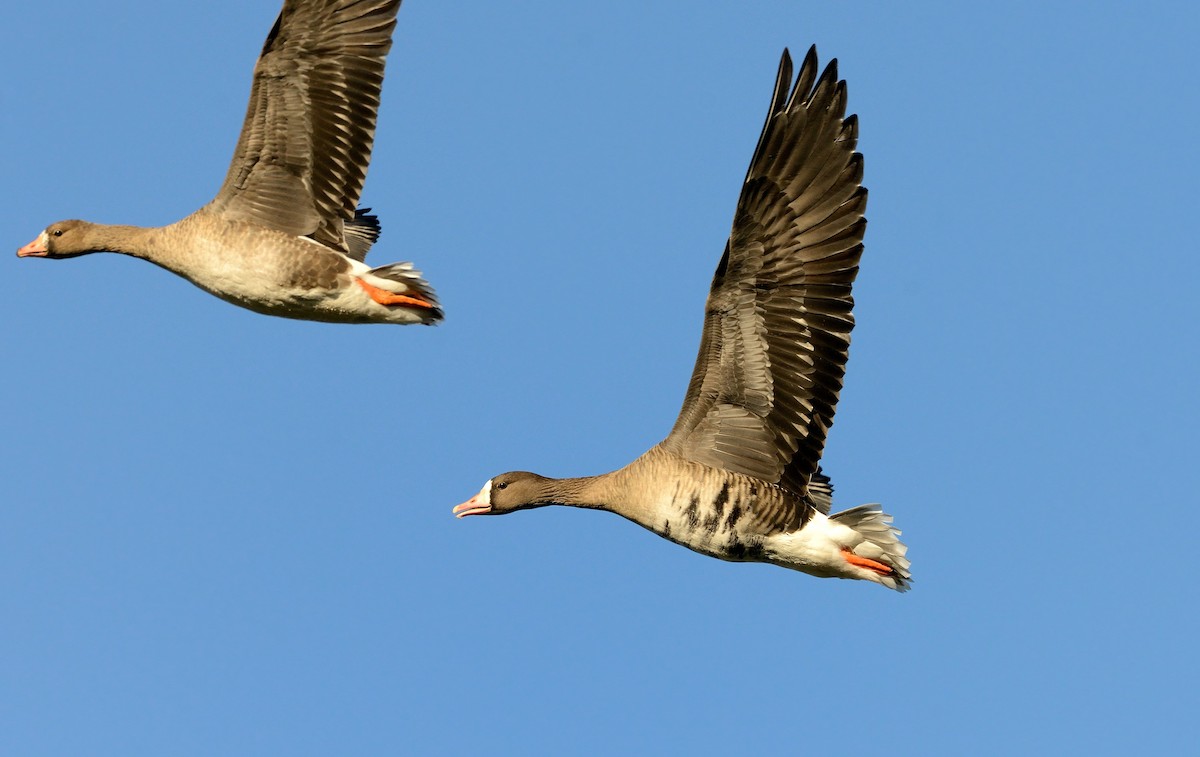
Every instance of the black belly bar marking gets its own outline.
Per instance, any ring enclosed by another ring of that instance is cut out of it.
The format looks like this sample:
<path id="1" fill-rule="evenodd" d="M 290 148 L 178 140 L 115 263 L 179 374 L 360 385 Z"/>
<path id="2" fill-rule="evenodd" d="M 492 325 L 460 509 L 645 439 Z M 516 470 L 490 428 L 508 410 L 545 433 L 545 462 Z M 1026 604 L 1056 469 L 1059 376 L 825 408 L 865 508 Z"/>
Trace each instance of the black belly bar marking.
<path id="1" fill-rule="evenodd" d="M 720 519 L 724 513 L 724 509 L 729 499 L 729 495 L 730 481 L 724 481 L 721 489 L 714 500 L 715 518 Z"/>
<path id="2" fill-rule="evenodd" d="M 687 518 L 690 525 L 694 528 L 700 524 L 698 509 L 699 503 L 699 495 L 693 495 L 685 512 Z"/>
<path id="3" fill-rule="evenodd" d="M 725 524 L 727 529 L 732 530 L 740 519 L 743 513 L 742 509 L 738 504 L 734 504 L 730 509 Z"/>

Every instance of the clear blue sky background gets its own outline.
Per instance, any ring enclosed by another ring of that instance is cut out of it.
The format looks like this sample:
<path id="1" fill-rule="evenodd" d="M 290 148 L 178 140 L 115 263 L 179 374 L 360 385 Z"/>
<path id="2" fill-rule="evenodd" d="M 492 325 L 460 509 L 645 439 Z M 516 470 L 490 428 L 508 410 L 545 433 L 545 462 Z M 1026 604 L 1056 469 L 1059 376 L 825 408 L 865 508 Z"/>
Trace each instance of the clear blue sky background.
<path id="1" fill-rule="evenodd" d="M 1150 753 L 1195 742 L 1197 454 L 1197 28 L 1194 4 L 722 2 L 408 2 L 402 7 L 364 200 L 385 222 L 373 261 L 414 260 L 440 293 L 449 317 L 440 328 L 336 326 L 266 318 L 228 305 L 151 265 L 110 255 L 60 262 L 18 260 L 11 252 L 61 217 L 151 225 L 173 222 L 208 200 L 222 181 L 244 112 L 253 62 L 278 9 L 278 0 L 187 2 L 45 0 L 7 8 L 2 105 L 3 370 L 0 379 L 0 751 L 6 754 L 761 753 Z M 825 460 L 841 506 L 881 500 L 905 532 L 916 580 L 912 593 L 703 558 L 608 514 L 555 509 L 457 522 L 449 512 L 495 473 L 521 467 L 560 477 L 619 468 L 670 430 L 691 372 L 705 298 L 784 45 L 800 56 L 811 43 L 839 60 L 861 128 L 871 198 L 850 368 Z"/>

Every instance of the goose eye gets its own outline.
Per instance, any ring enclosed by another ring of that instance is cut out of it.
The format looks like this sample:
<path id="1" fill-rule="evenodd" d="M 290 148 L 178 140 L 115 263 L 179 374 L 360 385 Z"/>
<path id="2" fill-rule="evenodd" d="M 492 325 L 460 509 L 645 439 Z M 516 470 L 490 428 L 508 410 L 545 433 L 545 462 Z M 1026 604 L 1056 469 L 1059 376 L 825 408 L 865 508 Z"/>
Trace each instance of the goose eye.
<path id="1" fill-rule="evenodd" d="M 496 488 L 501 490 L 505 489 L 508 485 L 505 481 L 500 483 L 496 484 Z"/>
<path id="2" fill-rule="evenodd" d="M 61 237 L 61 236 L 63 232 L 61 229 L 55 229 L 51 232 L 54 237 Z"/>

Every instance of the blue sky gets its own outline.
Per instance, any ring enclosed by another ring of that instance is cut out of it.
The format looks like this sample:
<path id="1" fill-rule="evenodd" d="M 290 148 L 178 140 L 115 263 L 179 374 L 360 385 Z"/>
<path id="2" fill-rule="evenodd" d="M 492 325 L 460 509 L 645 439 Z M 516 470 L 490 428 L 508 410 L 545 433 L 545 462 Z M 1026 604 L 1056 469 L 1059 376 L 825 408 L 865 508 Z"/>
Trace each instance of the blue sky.
<path id="1" fill-rule="evenodd" d="M 59 262 L 19 260 L 10 252 L 62 217 L 157 226 L 206 203 L 222 181 L 243 115 L 254 59 L 279 7 L 277 0 L 43 2 L 8 8 L 3 121 L 3 370 L 0 386 L 0 752 L 11 754 L 753 753 L 1144 753 L 1194 743 L 1195 615 L 1197 296 L 1196 8 L 1183 3 L 1046 4 L 727 2 L 407 2 L 401 11 L 364 200 L 385 224 L 372 261 L 414 260 L 440 293 L 448 318 L 439 328 L 329 325 L 270 319 L 225 304 L 150 264 L 106 255 Z M 822 60 L 838 56 L 860 126 L 871 203 L 847 382 L 825 455 L 839 507 L 881 500 L 906 535 L 916 581 L 912 593 L 703 558 L 608 514 L 561 509 L 455 522 L 449 511 L 504 469 L 579 476 L 618 468 L 666 435 L 680 406 L 698 341 L 703 303 L 785 45 L 799 55 L 815 42 Z"/>

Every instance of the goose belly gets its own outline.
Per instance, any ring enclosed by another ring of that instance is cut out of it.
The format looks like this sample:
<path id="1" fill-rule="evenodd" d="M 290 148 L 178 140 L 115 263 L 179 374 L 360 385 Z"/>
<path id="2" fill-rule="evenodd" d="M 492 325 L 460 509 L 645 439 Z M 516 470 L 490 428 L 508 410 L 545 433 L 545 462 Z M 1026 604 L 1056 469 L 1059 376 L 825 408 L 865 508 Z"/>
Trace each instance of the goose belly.
<path id="1" fill-rule="evenodd" d="M 433 322 L 429 312 L 405 307 L 389 307 L 376 302 L 355 280 L 371 270 L 367 265 L 321 249 L 313 252 L 300 265 L 292 260 L 284 260 L 273 266 L 265 261 L 233 260 L 224 265 L 210 267 L 202 275 L 188 276 L 195 284 L 227 302 L 267 315 L 314 321 L 355 324 L 376 323 L 411 324 Z"/>
<path id="2" fill-rule="evenodd" d="M 663 537 L 706 555 L 732 561 L 763 561 L 765 553 L 763 546 L 764 536 L 756 525 L 752 514 L 761 503 L 766 485 L 755 487 L 744 482 L 727 480 L 698 485 L 690 482 L 680 482 L 662 497 L 653 509 L 658 518 L 647 526 Z"/>
<path id="3" fill-rule="evenodd" d="M 261 313 L 285 317 L 338 322 L 370 322 L 381 320 L 379 311 L 387 312 L 358 287 L 352 286 L 352 267 L 367 267 L 313 241 L 236 222 L 228 222 L 221 233 L 192 234 L 186 220 L 178 225 L 179 247 L 189 246 L 188 255 L 156 261 L 187 279 L 200 288 L 230 303 Z"/>

